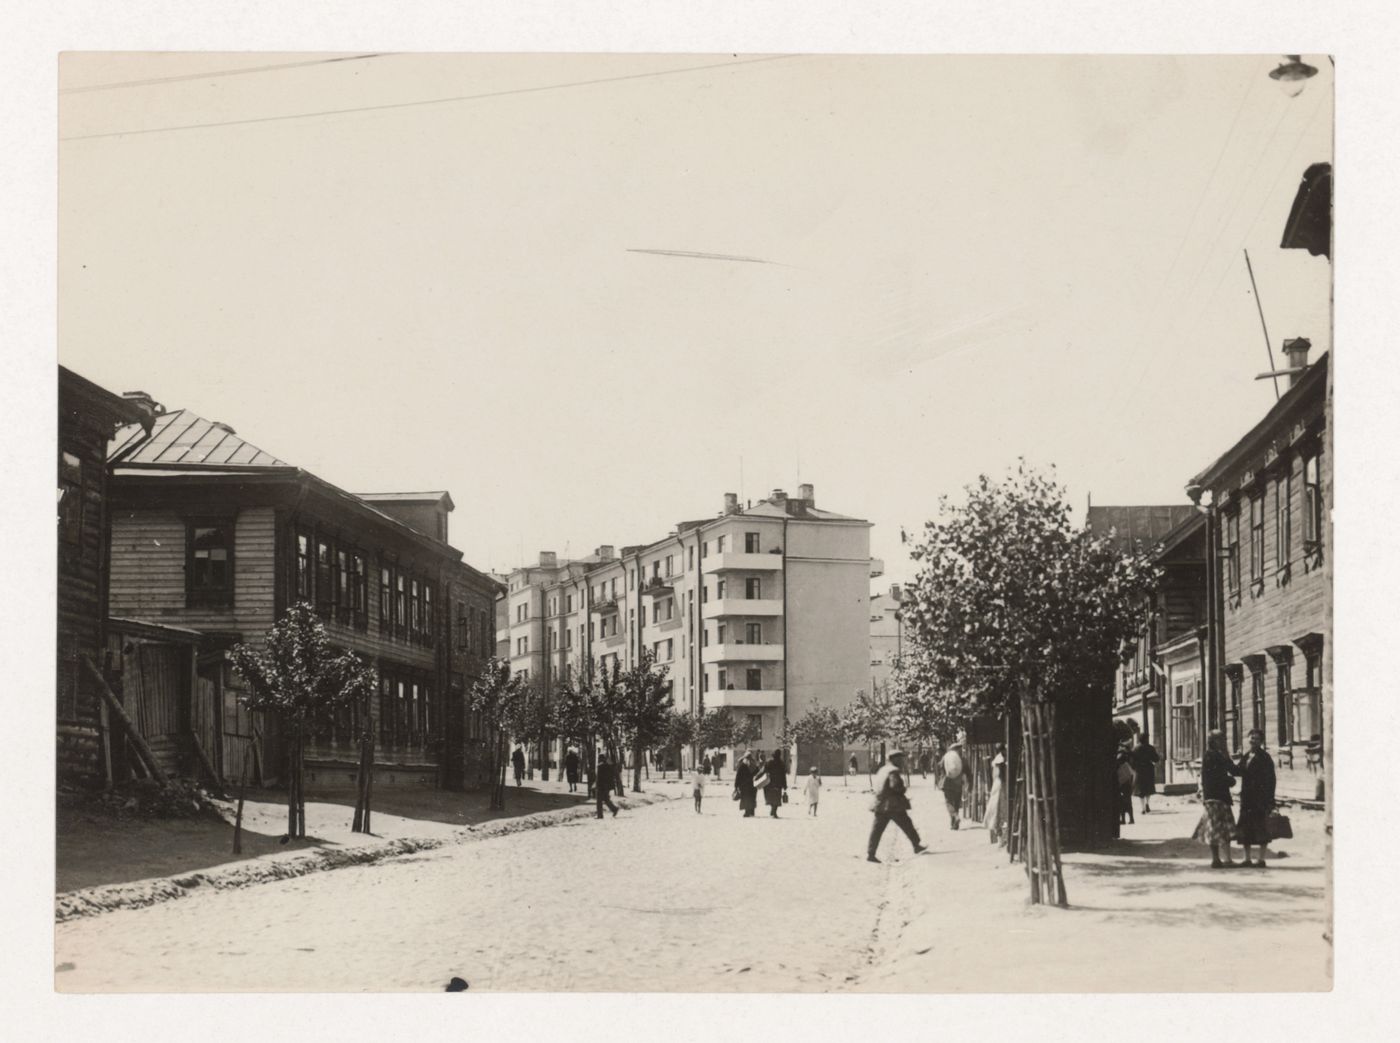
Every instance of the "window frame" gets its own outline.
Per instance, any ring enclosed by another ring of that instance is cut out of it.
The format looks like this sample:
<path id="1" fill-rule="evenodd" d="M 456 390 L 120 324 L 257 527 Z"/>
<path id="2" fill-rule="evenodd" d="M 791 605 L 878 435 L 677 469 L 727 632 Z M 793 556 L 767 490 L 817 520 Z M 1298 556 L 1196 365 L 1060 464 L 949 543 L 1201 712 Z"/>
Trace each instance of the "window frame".
<path id="1" fill-rule="evenodd" d="M 236 589 L 235 563 L 236 559 L 236 518 L 232 515 L 201 515 L 186 517 L 185 522 L 185 590 L 187 607 L 233 607 Z M 227 535 L 224 564 L 226 580 L 220 587 L 197 587 L 195 581 L 195 563 L 197 559 L 194 547 L 197 529 L 222 529 Z"/>

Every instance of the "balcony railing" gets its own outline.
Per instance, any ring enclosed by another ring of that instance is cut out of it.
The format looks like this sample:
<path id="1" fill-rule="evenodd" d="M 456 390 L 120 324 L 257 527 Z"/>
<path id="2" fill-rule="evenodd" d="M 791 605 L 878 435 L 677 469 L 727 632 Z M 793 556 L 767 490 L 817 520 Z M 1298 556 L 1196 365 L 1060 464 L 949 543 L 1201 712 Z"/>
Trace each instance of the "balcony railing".
<path id="1" fill-rule="evenodd" d="M 707 663 L 738 662 L 769 662 L 782 661 L 784 657 L 783 645 L 778 642 L 748 643 L 741 641 L 730 641 L 718 644 L 711 644 L 703 649 L 702 662 Z"/>
<path id="2" fill-rule="evenodd" d="M 616 598 L 609 597 L 599 601 L 595 601 L 592 606 L 592 610 L 601 615 L 612 614 L 618 612 L 618 604 Z"/>
<path id="3" fill-rule="evenodd" d="M 751 553 L 739 551 L 728 552 L 713 554 L 706 558 L 703 570 L 706 574 L 728 571 L 767 571 L 782 570 L 784 558 L 780 552 Z"/>
<path id="4" fill-rule="evenodd" d="M 668 577 L 657 577 L 650 578 L 643 589 L 644 595 L 653 596 L 663 596 L 674 591 L 673 581 Z"/>
<path id="5" fill-rule="evenodd" d="M 753 616 L 774 617 L 783 615 L 783 603 L 781 599 L 744 598 L 739 597 L 714 598 L 704 603 L 701 618 L 709 619 L 730 616 Z"/>
<path id="6" fill-rule="evenodd" d="M 712 690 L 703 694 L 706 709 L 724 707 L 761 707 L 782 706 L 784 692 L 780 689 L 726 689 Z"/>

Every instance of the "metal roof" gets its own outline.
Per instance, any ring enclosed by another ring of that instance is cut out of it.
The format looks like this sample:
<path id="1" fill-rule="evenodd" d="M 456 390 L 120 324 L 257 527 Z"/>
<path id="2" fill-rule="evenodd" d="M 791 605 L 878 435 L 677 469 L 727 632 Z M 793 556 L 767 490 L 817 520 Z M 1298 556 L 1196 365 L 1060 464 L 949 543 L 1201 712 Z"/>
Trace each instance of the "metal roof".
<path id="1" fill-rule="evenodd" d="M 1178 527 L 1195 517 L 1197 513 L 1191 504 L 1178 505 L 1090 506 L 1085 525 L 1097 536 L 1113 535 L 1115 544 L 1122 550 L 1129 550 L 1137 542 L 1150 546 L 1156 544 Z"/>
<path id="2" fill-rule="evenodd" d="M 127 425 L 119 430 L 109 446 L 109 459 L 126 464 L 163 464 L 175 467 L 195 464 L 249 467 L 288 467 L 287 463 L 241 438 L 227 425 L 207 420 L 186 409 L 181 409 L 157 417 L 149 440 L 141 443 L 142 429 L 138 424 Z"/>

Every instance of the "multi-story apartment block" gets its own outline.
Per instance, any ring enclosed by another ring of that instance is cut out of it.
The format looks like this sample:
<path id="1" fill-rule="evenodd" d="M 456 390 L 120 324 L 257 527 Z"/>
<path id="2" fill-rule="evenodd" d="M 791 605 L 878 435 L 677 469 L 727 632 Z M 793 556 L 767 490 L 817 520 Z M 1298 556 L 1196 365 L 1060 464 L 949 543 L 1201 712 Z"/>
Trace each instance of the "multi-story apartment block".
<path id="1" fill-rule="evenodd" d="M 869 646 L 870 653 L 869 690 L 877 694 L 887 690 L 898 659 L 902 655 L 908 641 L 908 633 L 902 611 L 904 589 L 898 584 L 892 584 L 887 593 L 873 593 L 870 598 Z"/>
<path id="2" fill-rule="evenodd" d="M 506 622 L 500 635 L 514 672 L 525 672 L 546 688 L 591 664 L 629 668 L 647 652 L 669 670 L 675 706 L 698 712 L 723 706 L 753 721 L 760 733 L 756 745 L 771 748 L 784 716 L 794 720 L 816 701 L 841 706 L 869 682 L 869 522 L 816 508 L 813 486 L 803 484 L 795 498 L 778 489 L 767 499 L 741 507 L 736 494 L 725 494 L 723 511 L 714 518 L 681 522 L 666 537 L 646 545 L 600 547 L 588 557 L 562 561 L 551 551 L 542 552 L 538 564 L 514 570 L 502 600 Z"/>

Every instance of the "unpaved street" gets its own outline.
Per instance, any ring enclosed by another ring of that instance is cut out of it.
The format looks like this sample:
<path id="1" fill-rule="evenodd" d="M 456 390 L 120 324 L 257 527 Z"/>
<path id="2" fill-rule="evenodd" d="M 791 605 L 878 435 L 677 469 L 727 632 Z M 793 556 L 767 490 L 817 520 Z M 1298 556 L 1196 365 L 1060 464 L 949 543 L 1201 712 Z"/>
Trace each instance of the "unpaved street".
<path id="1" fill-rule="evenodd" d="M 261 990 L 439 990 L 455 974 L 476 990 L 897 991 L 980 991 L 1052 989 L 1326 988 L 1319 823 L 1295 814 L 1301 837 L 1269 873 L 1212 873 L 1184 841 L 1197 809 L 1183 799 L 1161 801 L 1161 811 L 1129 830 L 1134 844 L 1068 860 L 1067 879 L 1074 910 L 1025 909 L 1020 867 L 1009 866 L 980 829 L 948 832 L 937 791 L 921 780 L 913 786 L 914 816 L 933 851 L 917 858 L 896 829 L 885 834 L 882 866 L 866 863 L 862 847 L 869 818 L 862 796 L 830 779 L 819 819 L 811 819 L 799 802 L 786 806 L 781 819 L 741 819 L 722 785 L 697 817 L 687 799 L 464 845 L 393 861 L 75 920 L 57 927 L 56 984 L 63 991 Z M 1233 950 L 1236 924 L 1262 929 L 1247 955 Z M 1153 962 L 1124 958 L 1141 944 L 1153 950 Z M 1199 976 L 1203 949 L 1221 953 Z"/>

